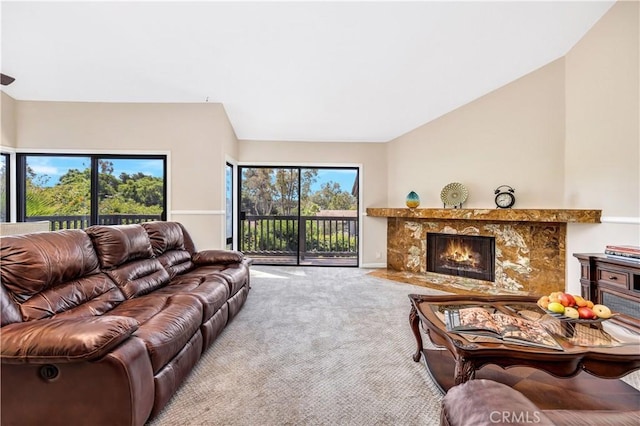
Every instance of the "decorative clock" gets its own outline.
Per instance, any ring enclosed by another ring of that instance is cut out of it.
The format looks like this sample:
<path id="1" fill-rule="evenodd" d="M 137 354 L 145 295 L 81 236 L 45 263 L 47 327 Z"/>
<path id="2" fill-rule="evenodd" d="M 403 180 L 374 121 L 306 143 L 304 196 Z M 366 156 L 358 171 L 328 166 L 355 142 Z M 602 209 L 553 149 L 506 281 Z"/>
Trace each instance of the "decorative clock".
<path id="1" fill-rule="evenodd" d="M 501 185 L 494 191 L 495 195 L 495 201 L 497 208 L 501 208 L 505 209 L 510 208 L 515 204 L 515 196 L 514 194 L 515 190 L 511 187 L 507 185 Z"/>

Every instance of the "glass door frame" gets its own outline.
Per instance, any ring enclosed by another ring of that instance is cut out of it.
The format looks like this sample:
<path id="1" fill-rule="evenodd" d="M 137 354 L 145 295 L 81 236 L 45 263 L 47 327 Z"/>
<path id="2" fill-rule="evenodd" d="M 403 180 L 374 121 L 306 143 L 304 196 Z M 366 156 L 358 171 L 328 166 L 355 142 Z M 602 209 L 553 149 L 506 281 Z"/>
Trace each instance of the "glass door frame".
<path id="1" fill-rule="evenodd" d="M 243 181 L 242 174 L 243 169 L 252 168 L 293 169 L 298 169 L 298 223 L 300 223 L 302 198 L 300 193 L 301 187 L 302 171 L 306 169 L 333 170 L 352 170 L 356 172 L 356 178 L 355 183 L 357 187 L 356 202 L 356 211 L 357 237 L 355 265 L 343 265 L 333 264 L 321 265 L 301 263 L 300 248 L 298 245 L 296 260 L 297 259 L 296 265 L 291 264 L 286 266 L 317 266 L 340 267 L 360 267 L 362 260 L 362 215 L 360 210 L 362 203 L 362 192 L 363 168 L 362 164 L 347 163 L 337 164 L 315 164 L 293 163 L 249 162 L 239 162 L 236 166 L 236 180 L 237 184 L 236 201 L 237 208 L 235 216 L 237 220 L 235 229 L 236 237 L 236 250 L 242 250 L 240 239 L 242 236 L 241 230 L 244 213 L 241 211 L 242 193 L 242 185 Z M 300 234 L 301 230 L 298 226 L 298 243 L 300 240 Z"/>

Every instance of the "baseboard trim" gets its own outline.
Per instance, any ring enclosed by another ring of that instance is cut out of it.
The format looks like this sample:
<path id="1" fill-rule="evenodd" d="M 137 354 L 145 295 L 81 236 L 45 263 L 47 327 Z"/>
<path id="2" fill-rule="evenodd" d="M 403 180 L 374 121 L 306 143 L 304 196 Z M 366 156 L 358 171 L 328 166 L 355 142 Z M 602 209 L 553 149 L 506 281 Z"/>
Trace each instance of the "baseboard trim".
<path id="1" fill-rule="evenodd" d="M 601 223 L 627 224 L 638 225 L 640 225 L 640 217 L 618 217 L 608 216 L 605 216 L 601 217 Z"/>
<path id="2" fill-rule="evenodd" d="M 385 268 L 387 267 L 386 263 L 364 263 L 360 265 L 360 268 Z"/>

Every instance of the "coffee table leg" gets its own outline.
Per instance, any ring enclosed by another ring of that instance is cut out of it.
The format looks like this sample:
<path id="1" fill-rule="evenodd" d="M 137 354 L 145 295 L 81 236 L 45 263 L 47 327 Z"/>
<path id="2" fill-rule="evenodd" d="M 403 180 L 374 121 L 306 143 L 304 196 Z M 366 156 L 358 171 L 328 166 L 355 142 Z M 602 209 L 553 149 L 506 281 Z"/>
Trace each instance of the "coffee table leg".
<path id="1" fill-rule="evenodd" d="M 423 348 L 421 335 L 419 329 L 419 319 L 416 308 L 412 305 L 409 317 L 409 321 L 411 326 L 412 331 L 415 337 L 417 344 L 417 350 L 413 357 L 413 361 L 418 362 L 421 357 L 421 352 Z"/>
<path id="2" fill-rule="evenodd" d="M 454 384 L 456 385 L 467 382 L 475 377 L 475 369 L 473 363 L 463 357 L 458 357 L 455 362 L 455 375 Z"/>

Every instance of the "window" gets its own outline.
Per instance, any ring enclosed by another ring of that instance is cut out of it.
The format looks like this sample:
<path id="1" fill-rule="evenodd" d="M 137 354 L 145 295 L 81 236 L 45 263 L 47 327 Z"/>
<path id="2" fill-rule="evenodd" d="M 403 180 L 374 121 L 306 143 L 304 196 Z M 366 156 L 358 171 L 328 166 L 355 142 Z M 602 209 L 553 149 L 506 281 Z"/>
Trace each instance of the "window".
<path id="1" fill-rule="evenodd" d="M 233 165 L 229 163 L 226 163 L 225 172 L 225 184 L 226 194 L 225 198 L 226 212 L 226 249 L 233 249 Z"/>
<path id="2" fill-rule="evenodd" d="M 239 250 L 250 256 L 256 264 L 347 266 L 358 266 L 358 249 L 359 221 L 358 212 L 359 188 L 358 183 L 359 169 L 355 167 L 314 167 L 240 166 L 238 175 L 240 189 L 238 203 L 239 212 L 238 243 Z"/>
<path id="3" fill-rule="evenodd" d="M 8 222 L 11 220 L 10 215 L 10 167 L 9 154 L 2 153 L 0 156 L 0 222 Z"/>
<path id="4" fill-rule="evenodd" d="M 164 220 L 166 208 L 166 156 L 56 155 L 32 154 L 18 154 L 17 160 L 19 169 L 19 217 L 26 221 L 49 220 L 53 230 L 60 229 L 83 228 L 95 224 L 119 224 L 138 223 L 153 220 Z"/>

